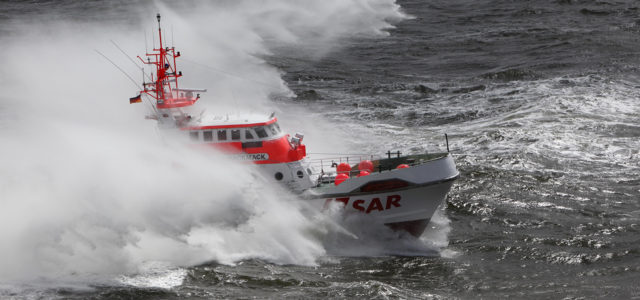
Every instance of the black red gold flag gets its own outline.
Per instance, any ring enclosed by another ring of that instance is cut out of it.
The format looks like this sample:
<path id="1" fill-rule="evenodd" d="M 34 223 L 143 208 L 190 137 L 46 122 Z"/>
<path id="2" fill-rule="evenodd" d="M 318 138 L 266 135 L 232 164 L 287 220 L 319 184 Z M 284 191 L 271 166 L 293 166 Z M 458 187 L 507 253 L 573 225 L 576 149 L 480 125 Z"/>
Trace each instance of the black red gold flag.
<path id="1" fill-rule="evenodd" d="M 139 95 L 138 95 L 134 97 L 130 98 L 130 104 L 137 103 L 138 103 L 142 102 L 140 93 Z"/>

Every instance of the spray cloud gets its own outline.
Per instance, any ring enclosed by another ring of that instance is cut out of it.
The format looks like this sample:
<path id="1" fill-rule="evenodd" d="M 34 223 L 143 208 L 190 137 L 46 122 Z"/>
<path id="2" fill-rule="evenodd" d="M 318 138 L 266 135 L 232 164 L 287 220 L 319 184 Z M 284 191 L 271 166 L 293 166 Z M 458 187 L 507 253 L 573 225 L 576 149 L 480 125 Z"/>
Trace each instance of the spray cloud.
<path id="1" fill-rule="evenodd" d="M 138 72 L 108 41 L 115 40 L 129 54 L 142 53 L 144 30 L 148 35 L 154 13 L 159 10 L 164 16 L 165 31 L 173 32 L 176 45 L 187 58 L 200 64 L 181 63 L 185 76 L 183 86 L 208 88 L 210 92 L 201 100 L 202 108 L 214 113 L 225 109 L 286 110 L 274 107 L 268 99 L 273 93 L 290 94 L 278 71 L 259 57 L 272 54 L 270 46 L 286 43 L 292 47 L 314 45 L 318 55 L 328 53 L 339 39 L 361 34 L 380 34 L 383 28 L 390 26 L 387 20 L 403 18 L 393 1 L 330 1 L 252 1 L 225 1 L 213 4 L 202 1 L 180 3 L 130 4 L 129 16 L 117 20 L 79 20 L 60 14 L 47 20 L 28 23 L 8 22 L 11 34 L 0 38 L 6 46 L 2 58 L 0 109 L 0 221 L 0 257 L 0 280 L 68 277 L 78 279 L 78 275 L 110 276 L 138 272 L 146 261 L 163 261 L 172 266 L 186 266 L 214 260 L 226 263 L 256 257 L 279 263 L 311 264 L 326 252 L 317 237 L 309 234 L 311 223 L 300 211 L 291 195 L 277 188 L 269 188 L 253 175 L 252 167 L 234 164 L 215 154 L 203 154 L 184 147 L 177 141 L 161 137 L 152 122 L 143 120 L 147 107 L 129 105 L 125 100 L 136 92 L 132 84 L 93 50 L 100 50 L 131 74 Z M 211 72 L 211 67 L 229 73 Z"/>

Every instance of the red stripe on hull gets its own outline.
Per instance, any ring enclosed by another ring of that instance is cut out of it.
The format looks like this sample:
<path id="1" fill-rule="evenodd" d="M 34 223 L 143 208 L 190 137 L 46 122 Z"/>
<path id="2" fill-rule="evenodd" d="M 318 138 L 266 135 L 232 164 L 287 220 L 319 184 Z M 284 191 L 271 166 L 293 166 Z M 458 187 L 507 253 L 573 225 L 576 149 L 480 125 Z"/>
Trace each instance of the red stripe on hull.
<path id="1" fill-rule="evenodd" d="M 257 154 L 264 153 L 268 154 L 269 159 L 264 161 L 254 161 L 255 164 L 262 164 L 285 163 L 294 162 L 303 159 L 306 155 L 306 145 L 300 145 L 293 149 L 286 136 L 284 136 L 278 139 L 262 141 L 262 146 L 253 148 L 243 148 L 242 142 L 230 142 L 214 143 L 198 144 L 207 147 L 213 147 L 228 154 L 240 154 L 244 153 L 251 154 Z"/>

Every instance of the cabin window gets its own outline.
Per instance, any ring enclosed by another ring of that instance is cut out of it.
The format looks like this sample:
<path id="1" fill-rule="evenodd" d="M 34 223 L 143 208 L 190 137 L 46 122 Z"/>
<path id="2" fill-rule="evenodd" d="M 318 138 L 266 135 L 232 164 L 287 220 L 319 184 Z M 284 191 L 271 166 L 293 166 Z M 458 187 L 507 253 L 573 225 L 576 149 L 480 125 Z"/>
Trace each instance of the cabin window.
<path id="1" fill-rule="evenodd" d="M 191 140 L 197 141 L 199 138 L 199 132 L 197 131 L 190 131 L 189 133 Z"/>
<path id="2" fill-rule="evenodd" d="M 208 142 L 213 141 L 213 132 L 211 131 L 204 131 L 203 133 L 203 137 L 204 141 Z"/>
<path id="3" fill-rule="evenodd" d="M 258 127 L 254 129 L 259 138 L 264 138 L 268 137 L 268 134 L 265 128 L 266 127 Z"/>
<path id="4" fill-rule="evenodd" d="M 254 139 L 254 137 L 250 130 L 248 129 L 246 129 L 245 132 L 245 139 Z"/>
<path id="5" fill-rule="evenodd" d="M 240 130 L 234 129 L 235 130 L 231 130 L 231 139 L 234 140 L 240 140 Z"/>
<path id="6" fill-rule="evenodd" d="M 227 131 L 225 130 L 219 130 L 218 129 L 217 134 L 218 141 L 226 141 L 227 139 Z"/>
<path id="7" fill-rule="evenodd" d="M 276 132 L 279 133 L 281 132 L 281 130 L 278 124 L 276 123 L 271 124 L 274 126 Z"/>

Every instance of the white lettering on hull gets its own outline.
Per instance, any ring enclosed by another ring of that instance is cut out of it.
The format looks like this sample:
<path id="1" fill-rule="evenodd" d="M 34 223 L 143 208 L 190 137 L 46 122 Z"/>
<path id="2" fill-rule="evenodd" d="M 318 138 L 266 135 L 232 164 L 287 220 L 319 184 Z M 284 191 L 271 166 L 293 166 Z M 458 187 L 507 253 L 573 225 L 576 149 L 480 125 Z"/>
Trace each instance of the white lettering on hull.
<path id="1" fill-rule="evenodd" d="M 236 160 L 243 161 L 262 161 L 270 159 L 268 153 L 256 153 L 252 154 L 244 153 L 246 154 L 241 154 L 233 155 L 232 158 Z"/>
<path id="2" fill-rule="evenodd" d="M 351 207 L 356 210 L 368 214 L 372 212 L 381 211 L 392 209 L 397 207 L 401 207 L 400 200 L 401 202 L 401 195 L 389 195 L 385 197 L 375 197 L 371 198 L 367 197 L 360 199 L 362 197 L 347 197 L 329 198 L 325 200 L 325 208 L 333 201 L 342 203 L 346 207 Z"/>

